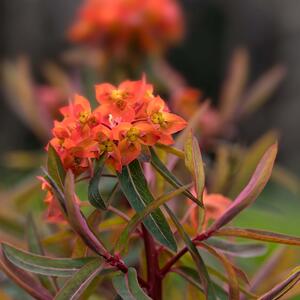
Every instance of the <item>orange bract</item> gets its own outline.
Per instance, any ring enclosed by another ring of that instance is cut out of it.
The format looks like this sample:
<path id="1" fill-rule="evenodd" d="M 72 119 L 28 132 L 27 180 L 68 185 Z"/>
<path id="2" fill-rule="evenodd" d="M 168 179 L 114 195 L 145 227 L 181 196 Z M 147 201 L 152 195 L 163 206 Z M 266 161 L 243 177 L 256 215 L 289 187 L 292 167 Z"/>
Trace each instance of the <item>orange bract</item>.
<path id="1" fill-rule="evenodd" d="M 100 44 L 104 46 L 106 50 L 114 50 L 118 52 L 122 49 L 129 49 L 131 45 L 137 47 L 138 51 L 146 52 L 165 48 L 165 46 L 180 39 L 183 32 L 183 20 L 181 10 L 179 6 L 175 0 L 86 0 L 80 9 L 78 16 L 70 30 L 69 35 L 70 39 L 75 42 Z"/>

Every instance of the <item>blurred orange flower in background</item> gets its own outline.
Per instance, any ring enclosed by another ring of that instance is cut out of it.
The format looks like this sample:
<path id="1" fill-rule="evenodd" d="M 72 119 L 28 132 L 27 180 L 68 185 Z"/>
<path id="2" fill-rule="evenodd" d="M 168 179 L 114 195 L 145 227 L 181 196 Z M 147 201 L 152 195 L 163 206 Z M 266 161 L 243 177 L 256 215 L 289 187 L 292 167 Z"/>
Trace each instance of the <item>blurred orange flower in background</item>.
<path id="1" fill-rule="evenodd" d="M 134 47 L 143 52 L 162 50 L 168 45 L 181 39 L 183 32 L 183 21 L 182 14 L 179 4 L 174 0 L 86 0 L 81 7 L 77 17 L 69 32 L 69 37 L 72 42 L 95 44 L 101 44 L 107 50 L 113 50 L 120 51 Z"/>
<path id="2" fill-rule="evenodd" d="M 232 202 L 229 198 L 222 195 L 223 194 L 215 193 L 209 194 L 205 191 L 204 190 L 203 197 L 203 202 L 205 209 L 205 213 L 203 223 L 202 230 L 205 230 L 209 222 L 218 219 L 227 209 L 231 204 Z M 199 207 L 193 204 L 191 204 L 195 207 L 191 210 L 190 217 L 191 222 L 194 228 L 199 228 L 200 217 L 199 214 Z M 194 188 L 192 192 L 195 196 L 196 194 Z"/>

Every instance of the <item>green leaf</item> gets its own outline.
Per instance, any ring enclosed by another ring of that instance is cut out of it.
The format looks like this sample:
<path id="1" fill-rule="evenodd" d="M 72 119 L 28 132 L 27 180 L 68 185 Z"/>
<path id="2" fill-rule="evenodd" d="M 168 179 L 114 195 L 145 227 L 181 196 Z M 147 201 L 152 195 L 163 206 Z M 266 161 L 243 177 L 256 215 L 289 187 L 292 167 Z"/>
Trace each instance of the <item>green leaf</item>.
<path id="1" fill-rule="evenodd" d="M 220 218 L 216 220 L 208 230 L 208 234 L 210 234 L 228 223 L 237 215 L 243 210 L 254 202 L 259 195 L 262 191 L 267 183 L 271 175 L 277 152 L 278 148 L 277 142 L 269 148 L 265 153 L 261 159 L 254 172 L 248 184 L 247 185 L 232 203 L 229 207 Z"/>
<path id="2" fill-rule="evenodd" d="M 196 267 L 198 271 L 201 283 L 205 291 L 206 296 L 208 300 L 214 299 L 213 300 L 217 299 L 215 293 L 214 288 L 212 283 L 205 265 L 196 247 L 189 237 L 173 212 L 169 209 L 167 205 L 164 206 L 167 211 L 178 231 L 178 232 L 185 243 L 196 265 Z"/>
<path id="3" fill-rule="evenodd" d="M 213 276 L 217 278 L 225 283 L 229 283 L 229 281 L 228 277 L 224 275 L 219 271 L 211 266 L 207 266 L 208 272 Z M 244 285 L 240 285 L 240 290 L 250 299 L 257 299 L 257 295 L 254 294 L 246 290 L 243 286 Z M 249 281 L 244 278 L 238 278 L 241 280 L 248 284 L 249 284 Z M 242 272 L 238 272 L 239 277 L 241 273 Z M 237 268 L 234 269 L 238 270 Z M 244 277 L 243 275 L 242 277 Z"/>
<path id="4" fill-rule="evenodd" d="M 44 250 L 40 241 L 40 238 L 37 231 L 32 215 L 29 215 L 27 221 L 27 232 L 28 248 L 31 253 L 36 254 L 43 256 L 45 255 Z M 52 277 L 49 278 L 45 276 L 38 276 L 38 278 L 41 284 L 49 290 L 54 293 L 56 291 L 55 284 Z"/>
<path id="5" fill-rule="evenodd" d="M 49 300 L 53 299 L 53 297 L 48 290 L 43 287 L 32 275 L 18 268 L 9 261 L 5 256 L 2 249 L 0 249 L 0 268 L 6 275 L 9 278 L 35 299 L 40 300 Z"/>
<path id="6" fill-rule="evenodd" d="M 224 254 L 218 252 L 212 247 L 211 247 L 204 243 L 200 243 L 200 246 L 205 248 L 208 252 L 214 256 L 221 262 L 225 269 L 227 273 L 229 288 L 229 299 L 235 300 L 239 300 L 239 284 L 237 274 L 234 268 L 234 267 L 229 260 Z"/>
<path id="7" fill-rule="evenodd" d="M 184 186 L 180 188 L 164 195 L 156 199 L 151 203 L 142 211 L 140 213 L 136 213 L 131 219 L 120 235 L 116 245 L 116 250 L 121 253 L 122 249 L 127 249 L 130 235 L 137 227 L 143 220 L 146 217 L 153 212 L 162 205 L 168 201 L 172 199 L 183 192 L 185 189 L 186 191 L 187 186 Z"/>
<path id="8" fill-rule="evenodd" d="M 173 267 L 172 272 L 176 273 L 181 276 L 187 281 L 194 286 L 204 293 L 203 288 L 199 283 L 200 280 L 198 272 L 194 269 L 184 266 L 180 266 L 182 267 L 174 268 Z M 228 294 L 220 286 L 213 282 L 212 283 L 213 285 L 216 293 L 217 299 L 227 300 L 228 298 Z"/>
<path id="9" fill-rule="evenodd" d="M 298 237 L 282 234 L 278 233 L 274 233 L 269 231 L 255 229 L 239 228 L 230 227 L 226 227 L 220 229 L 213 234 L 213 235 L 220 236 L 225 236 L 240 237 L 250 239 L 276 243 L 283 244 L 300 246 L 300 238 Z"/>
<path id="10" fill-rule="evenodd" d="M 68 280 L 61 289 L 54 299 L 57 300 L 77 300 L 89 285 L 94 278 L 99 274 L 103 267 L 102 261 L 98 259 L 94 259 L 84 265 L 80 270 L 75 273 L 73 277 Z"/>
<path id="11" fill-rule="evenodd" d="M 118 174 L 119 181 L 122 190 L 130 204 L 137 212 L 142 212 L 148 205 L 154 201 L 154 199 L 149 189 L 145 178 L 139 162 L 136 160 L 127 166 L 123 166 L 122 173 Z M 176 251 L 177 249 L 176 243 L 171 230 L 163 214 L 160 209 L 157 209 L 147 217 L 143 222 L 143 223 L 148 230 L 159 242 L 173 251 Z"/>
<path id="12" fill-rule="evenodd" d="M 113 280 L 113 285 L 117 292 L 122 298 L 124 300 L 151 300 L 151 298 L 145 294 L 141 287 L 139 285 L 137 278 L 137 274 L 135 269 L 133 268 L 129 268 L 127 274 L 121 273 L 122 272 L 117 273 L 117 275 L 113 277 L 112 282 Z"/>
<path id="13" fill-rule="evenodd" d="M 104 166 L 105 160 L 105 156 L 103 155 L 96 161 L 95 172 L 95 173 L 92 179 L 90 180 L 88 188 L 88 198 L 90 203 L 95 207 L 104 210 L 106 210 L 109 204 L 105 198 L 101 196 L 100 189 L 99 184 L 100 186 L 100 181 Z"/>
<path id="14" fill-rule="evenodd" d="M 222 239 L 211 238 L 206 240 L 206 244 L 207 244 L 214 247 L 229 255 L 239 257 L 245 257 L 243 258 L 252 257 L 256 257 L 265 254 L 267 249 L 266 246 L 260 243 L 238 243 L 229 241 Z"/>
<path id="15" fill-rule="evenodd" d="M 2 242 L 2 248 L 6 258 L 12 263 L 18 267 L 29 272 L 34 273 L 51 276 L 66 277 L 71 276 L 79 269 L 93 258 L 68 259 L 70 258 L 53 258 L 39 255 L 27 252 L 11 246 Z"/>
<path id="16" fill-rule="evenodd" d="M 192 132 L 191 131 L 184 146 L 185 158 L 185 164 L 191 173 L 193 177 L 195 185 L 197 197 L 203 206 L 202 198 L 205 185 L 205 177 L 203 164 L 202 157 L 199 146 L 198 142 L 194 136 L 193 137 Z"/>
<path id="17" fill-rule="evenodd" d="M 53 179 L 60 189 L 63 189 L 63 186 L 65 178 L 66 173 L 64 169 L 60 158 L 53 146 L 50 143 L 48 147 L 48 152 L 47 169 L 49 174 Z"/>
<path id="18" fill-rule="evenodd" d="M 167 168 L 159 158 L 156 153 L 152 147 L 150 147 L 151 157 L 151 163 L 152 165 L 158 173 L 170 183 L 173 187 L 178 188 L 182 187 L 183 185 Z M 186 189 L 183 194 L 190 199 L 196 203 L 197 205 L 202 206 L 202 203 L 187 189 Z"/>

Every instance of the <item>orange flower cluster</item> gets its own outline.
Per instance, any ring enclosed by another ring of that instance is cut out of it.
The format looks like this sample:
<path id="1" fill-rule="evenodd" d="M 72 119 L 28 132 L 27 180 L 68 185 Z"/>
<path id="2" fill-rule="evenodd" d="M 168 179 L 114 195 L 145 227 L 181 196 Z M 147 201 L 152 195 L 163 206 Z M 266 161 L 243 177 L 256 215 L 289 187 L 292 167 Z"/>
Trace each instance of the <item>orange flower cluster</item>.
<path id="1" fill-rule="evenodd" d="M 181 38 L 183 29 L 183 22 L 180 7 L 175 0 L 86 0 L 80 9 L 78 18 L 70 29 L 69 36 L 73 42 L 87 43 L 99 43 L 110 49 L 127 49 L 132 46 L 144 51 L 151 51 L 158 48 L 163 48 L 167 44 L 175 42 Z"/>
<path id="2" fill-rule="evenodd" d="M 124 81 L 118 87 L 107 83 L 96 85 L 96 96 L 99 106 L 92 110 L 89 101 L 81 96 L 75 94 L 74 101 L 60 110 L 64 118 L 60 121 L 55 121 L 53 131 L 53 137 L 50 142 L 60 157 L 65 169 L 71 169 L 76 176 L 91 168 L 93 159 L 97 159 L 101 156 L 105 155 L 107 165 L 120 172 L 123 165 L 127 165 L 140 155 L 143 145 L 152 146 L 158 143 L 169 145 L 173 143 L 172 134 L 181 130 L 186 126 L 186 121 L 174 114 L 170 113 L 166 104 L 160 97 L 153 94 L 153 85 L 146 83 L 144 78 L 137 81 Z"/>

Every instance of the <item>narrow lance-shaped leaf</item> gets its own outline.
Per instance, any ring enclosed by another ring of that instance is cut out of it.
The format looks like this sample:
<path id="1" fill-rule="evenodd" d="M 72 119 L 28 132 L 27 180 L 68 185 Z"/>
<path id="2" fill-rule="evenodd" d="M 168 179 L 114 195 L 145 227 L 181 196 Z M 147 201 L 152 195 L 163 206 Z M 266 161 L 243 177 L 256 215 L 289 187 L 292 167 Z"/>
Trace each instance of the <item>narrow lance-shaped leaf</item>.
<path id="1" fill-rule="evenodd" d="M 134 231 L 137 227 L 143 220 L 146 217 L 162 205 L 168 201 L 172 199 L 183 192 L 185 189 L 186 191 L 187 186 L 184 186 L 180 188 L 164 195 L 156 199 L 151 203 L 142 211 L 140 213 L 136 213 L 131 219 L 120 235 L 116 245 L 116 251 L 121 252 L 123 248 L 127 250 L 130 234 L 134 232 Z"/>
<path id="2" fill-rule="evenodd" d="M 63 189 L 63 186 L 66 174 L 64 169 L 60 158 L 53 146 L 49 143 L 48 148 L 48 152 L 47 169 L 49 174 L 53 179 L 56 183 L 60 189 Z"/>
<path id="3" fill-rule="evenodd" d="M 181 237 L 185 243 L 196 265 L 202 285 L 208 300 L 215 300 L 216 298 L 215 291 L 207 270 L 205 265 L 196 247 L 189 237 L 180 223 L 177 218 L 167 205 L 165 205 L 165 208 L 177 229 Z"/>
<path id="4" fill-rule="evenodd" d="M 234 177 L 228 194 L 231 199 L 234 199 L 239 193 L 242 189 L 249 181 L 251 177 L 254 172 L 257 165 L 262 157 L 269 147 L 275 143 L 278 137 L 278 132 L 271 130 L 258 139 L 258 140 L 245 151 L 242 150 L 240 156 L 241 156 L 240 163 L 239 161 L 240 166 L 238 171 Z"/>
<path id="5" fill-rule="evenodd" d="M 183 130 L 177 135 L 174 147 L 181 150 L 184 146 L 184 144 L 188 135 L 190 131 L 195 129 L 198 127 L 199 121 L 201 118 L 205 113 L 209 107 L 209 100 L 206 100 L 197 110 L 189 121 L 187 127 Z M 172 171 L 178 161 L 178 156 L 170 156 L 167 163 L 167 168 Z"/>
<path id="6" fill-rule="evenodd" d="M 98 259 L 93 259 L 82 267 L 80 270 L 75 273 L 73 277 L 68 280 L 61 289 L 54 299 L 57 300 L 74 300 L 78 299 L 89 285 L 94 278 L 99 274 L 103 267 L 103 263 Z"/>
<path id="7" fill-rule="evenodd" d="M 53 298 L 49 291 L 46 289 L 36 280 L 31 275 L 16 267 L 8 260 L 6 258 L 1 248 L 0 253 L 0 267 L 1 269 L 6 275 L 8 277 L 25 291 L 35 299 L 40 300 L 52 300 Z"/>
<path id="8" fill-rule="evenodd" d="M 191 132 L 189 134 L 184 148 L 185 152 L 185 164 L 187 168 L 188 168 L 192 175 L 194 180 L 197 197 L 203 206 L 202 198 L 205 185 L 205 177 L 203 164 L 202 157 L 199 146 L 198 142 Z"/>
<path id="9" fill-rule="evenodd" d="M 107 203 L 105 198 L 101 195 L 99 187 L 100 181 L 104 166 L 105 160 L 105 156 L 103 155 L 96 161 L 95 172 L 95 173 L 91 180 L 90 180 L 88 188 L 88 198 L 91 204 L 95 207 L 101 209 L 106 210 L 109 203 Z"/>
<path id="10" fill-rule="evenodd" d="M 228 69 L 228 73 L 222 87 L 220 97 L 220 111 L 223 119 L 228 120 L 234 119 L 236 116 L 237 108 L 243 92 L 243 90 L 247 82 L 248 75 L 249 61 L 249 54 L 246 49 L 242 48 L 238 48 L 234 53 L 232 58 Z"/>
<path id="11" fill-rule="evenodd" d="M 100 255 L 104 255 L 104 253 L 107 253 L 106 249 L 100 240 L 99 240 L 90 227 L 86 219 L 83 215 L 81 211 L 79 206 L 78 199 L 76 198 L 74 182 L 74 176 L 72 172 L 68 171 L 66 176 L 65 185 L 65 195 L 66 205 L 68 217 L 69 222 L 74 231 L 82 238 L 89 247 L 91 249 Z"/>
<path id="12" fill-rule="evenodd" d="M 182 266 L 182 267 L 177 268 L 173 268 L 171 271 L 181 276 L 188 282 L 204 293 L 203 288 L 199 282 L 200 280 L 199 275 L 197 271 L 191 268 Z M 223 300 L 228 299 L 228 295 L 220 286 L 213 282 L 212 281 L 217 298 L 218 299 Z"/>
<path id="13" fill-rule="evenodd" d="M 300 281 L 300 267 L 296 267 L 291 273 L 285 280 L 277 285 L 272 289 L 257 299 L 260 300 L 267 300 L 271 299 L 274 300 L 279 299 L 283 296 L 291 289 Z"/>
<path id="14" fill-rule="evenodd" d="M 207 244 L 214 247 L 231 256 L 244 257 L 244 258 L 249 257 L 256 257 L 265 254 L 266 250 L 267 250 L 266 246 L 261 243 L 239 243 L 228 241 L 223 239 L 219 239 L 211 238 L 207 240 L 206 241 L 206 245 Z"/>
<path id="15" fill-rule="evenodd" d="M 135 269 L 133 268 L 129 268 L 127 273 L 122 273 L 120 272 L 115 275 L 112 280 L 113 281 L 113 285 L 119 295 L 125 300 L 151 300 L 151 298 L 147 295 L 145 293 L 139 285 L 137 278 L 137 274 Z"/>
<path id="16" fill-rule="evenodd" d="M 39 274 L 52 276 L 65 277 L 71 276 L 79 269 L 93 258 L 68 259 L 70 258 L 53 258 L 39 255 L 31 253 L 18 249 L 7 244 L 2 244 L 2 248 L 6 258 L 12 263 L 18 267 L 29 272 Z"/>
<path id="17" fill-rule="evenodd" d="M 150 148 L 151 156 L 151 163 L 152 165 L 159 174 L 173 186 L 173 187 L 178 188 L 182 187 L 183 185 L 167 168 L 159 158 L 153 148 Z M 202 204 L 187 188 L 184 192 L 184 195 L 200 206 L 202 206 Z"/>
<path id="18" fill-rule="evenodd" d="M 226 228 L 222 228 L 217 231 L 213 233 L 213 235 L 220 236 L 225 236 L 240 237 L 250 239 L 276 243 L 283 244 L 300 246 L 300 238 L 298 237 L 282 234 L 278 233 L 274 233 L 269 231 L 254 229 L 240 228 L 228 227 L 224 227 Z"/>
<path id="19" fill-rule="evenodd" d="M 148 205 L 154 201 L 154 199 L 149 189 L 145 178 L 139 162 L 136 160 L 127 166 L 123 166 L 122 173 L 118 174 L 120 185 L 122 190 L 130 204 L 137 212 L 143 211 Z M 163 214 L 160 209 L 157 209 L 149 215 L 143 222 L 148 230 L 159 242 L 173 251 L 176 251 L 177 248 L 176 243 L 171 230 Z"/>
<path id="20" fill-rule="evenodd" d="M 229 222 L 238 214 L 244 209 L 253 203 L 265 186 L 271 176 L 272 170 L 276 156 L 277 152 L 277 144 L 274 144 L 265 152 L 249 182 L 247 185 L 218 220 L 217 219 L 208 230 L 209 235 Z"/>
<path id="21" fill-rule="evenodd" d="M 192 280 L 190 282 L 202 290 L 202 286 L 199 284 L 199 280 L 200 281 L 198 272 L 194 269 L 186 266 L 178 266 L 180 267 L 172 268 L 172 271 L 177 273 L 181 275 L 185 273 L 187 281 L 188 280 Z M 229 281 L 228 277 L 219 272 L 218 270 L 210 266 L 207 266 L 207 269 L 210 274 L 211 275 L 215 277 L 220 281 L 221 280 L 222 282 L 227 284 Z M 221 298 L 222 299 L 228 299 L 228 296 L 226 292 L 213 282 L 214 287 L 216 291 L 216 295 L 220 298 L 220 288 L 222 291 L 222 296 L 226 296 Z M 256 299 L 258 298 L 255 294 L 248 292 L 241 284 L 240 286 L 240 290 L 250 299 Z"/>
<path id="22" fill-rule="evenodd" d="M 28 248 L 31 253 L 41 255 L 45 255 L 44 250 L 40 241 L 40 238 L 37 231 L 32 215 L 29 215 L 27 219 L 27 232 Z M 52 292 L 55 292 L 56 288 L 55 289 L 55 284 L 52 277 L 49 278 L 45 276 L 39 276 L 38 278 L 42 285 Z"/>
<path id="23" fill-rule="evenodd" d="M 252 113 L 260 107 L 267 101 L 283 79 L 286 73 L 286 68 L 282 65 L 276 65 L 269 70 L 265 73 L 252 85 L 243 98 L 242 105 L 240 111 L 240 117 L 244 117 Z"/>
<path id="24" fill-rule="evenodd" d="M 62 191 L 63 191 L 58 185 L 48 172 L 48 171 L 43 168 L 42 169 L 43 173 L 44 171 L 45 177 L 45 178 L 50 185 L 52 189 L 53 195 L 54 193 L 55 199 L 59 202 L 57 203 L 61 210 L 61 211 L 66 218 L 67 216 L 66 207 L 64 195 Z"/>
<path id="25" fill-rule="evenodd" d="M 204 248 L 221 262 L 225 269 L 227 273 L 229 288 L 229 299 L 234 300 L 239 300 L 239 285 L 237 275 L 233 266 L 226 256 L 224 254 L 220 253 L 213 248 L 208 245 L 204 243 L 200 243 L 199 245 Z"/>
<path id="26" fill-rule="evenodd" d="M 74 242 L 73 248 L 72 251 L 72 258 L 77 257 L 82 257 L 86 256 L 87 252 L 89 248 L 88 247 L 84 241 L 79 235 Z M 87 217 L 87 221 L 88 225 L 92 228 L 95 228 L 101 223 L 102 219 L 102 211 L 96 209 Z"/>

